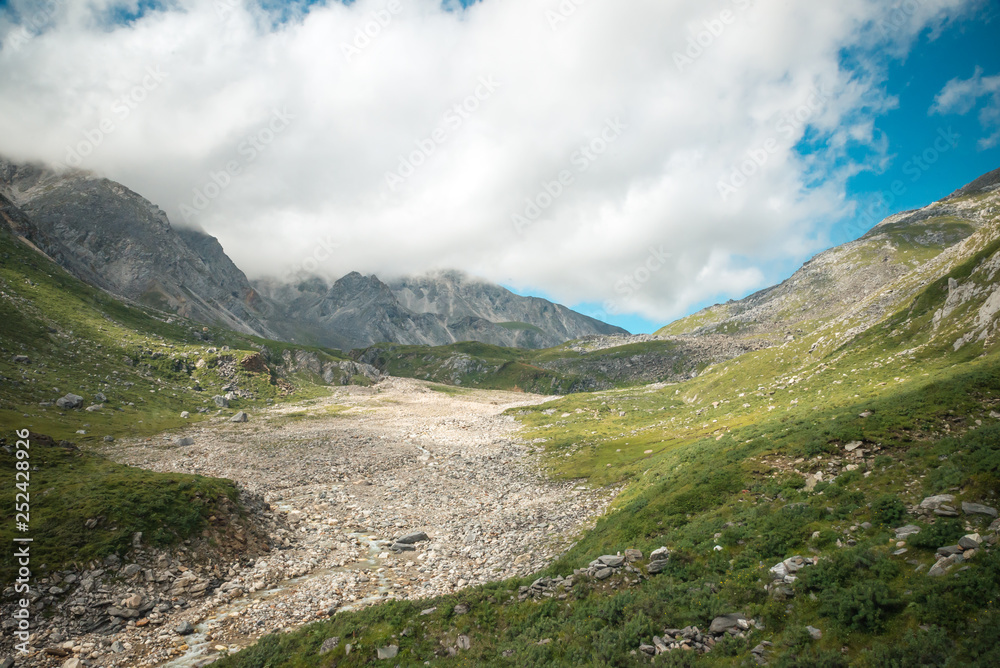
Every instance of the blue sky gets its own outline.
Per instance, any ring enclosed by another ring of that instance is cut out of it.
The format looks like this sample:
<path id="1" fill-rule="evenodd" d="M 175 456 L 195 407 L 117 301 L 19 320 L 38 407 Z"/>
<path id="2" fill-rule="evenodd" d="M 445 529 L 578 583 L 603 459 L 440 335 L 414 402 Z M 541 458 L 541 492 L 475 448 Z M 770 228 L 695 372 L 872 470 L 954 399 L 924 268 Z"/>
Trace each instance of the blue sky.
<path id="1" fill-rule="evenodd" d="M 1000 147 L 984 148 L 977 146 L 978 140 L 990 132 L 979 123 L 978 113 L 990 100 L 982 97 L 968 113 L 931 113 L 935 98 L 950 80 L 971 78 L 979 67 L 985 75 L 1000 75 L 1000 5 L 985 3 L 975 15 L 956 21 L 940 34 L 934 36 L 929 28 L 923 32 L 905 59 L 886 58 L 886 91 L 898 99 L 898 106 L 876 119 L 876 129 L 887 141 L 888 162 L 881 171 L 864 171 L 849 179 L 847 195 L 872 214 L 846 217 L 831 228 L 831 247 L 856 239 L 871 227 L 870 220 L 878 221 L 891 214 L 924 206 L 947 195 L 985 173 L 1000 168 Z M 573 305 L 582 312 L 601 317 L 634 333 L 650 333 L 666 324 L 633 314 L 608 315 L 598 302 Z M 771 274 L 779 281 L 791 275 L 808 257 L 788 259 Z M 958 135 L 957 146 L 941 154 L 933 146 L 941 132 Z M 726 298 L 708 298 L 688 309 L 688 315 Z M 926 150 L 934 161 L 923 170 L 921 157 Z M 825 145 L 803 147 L 804 152 L 824 151 Z M 901 195 L 895 195 L 892 188 L 901 182 L 904 188 Z"/>
<path id="2" fill-rule="evenodd" d="M 818 3 L 813 0 L 631 0 L 630 4 L 549 0 L 363 0 L 318 2 L 270 0 L 0 0 L 0 152 L 11 158 L 87 169 L 127 185 L 163 209 L 174 225 L 194 225 L 218 237 L 227 253 L 251 279 L 311 273 L 332 281 L 354 270 L 386 278 L 452 268 L 570 306 L 636 332 L 648 332 L 707 305 L 740 297 L 781 281 L 817 252 L 856 237 L 887 214 L 932 202 L 1000 164 L 997 146 L 983 140 L 1000 132 L 1000 20 L 995 0 L 939 0 Z M 801 108 L 820 89 L 836 90 L 787 135 L 774 122 Z M 862 213 L 895 188 L 896 193 L 868 218 Z M 890 31 L 878 31 L 903 7 L 906 15 Z M 957 144 L 940 154 L 941 131 Z M 915 166 L 926 150 L 934 164 Z"/>

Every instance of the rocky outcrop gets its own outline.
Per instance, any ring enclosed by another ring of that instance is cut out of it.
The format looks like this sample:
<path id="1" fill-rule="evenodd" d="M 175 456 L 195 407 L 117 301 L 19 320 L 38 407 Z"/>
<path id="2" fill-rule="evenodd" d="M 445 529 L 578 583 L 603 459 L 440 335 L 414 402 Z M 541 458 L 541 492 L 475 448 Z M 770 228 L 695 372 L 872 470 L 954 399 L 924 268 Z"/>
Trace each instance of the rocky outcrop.
<path id="1" fill-rule="evenodd" d="M 264 322 L 267 310 L 241 271 L 229 260 L 216 239 L 200 231 L 174 229 L 162 210 L 121 184 L 81 171 L 58 173 L 33 165 L 17 165 L 0 158 L 0 203 L 5 221 L 18 234 L 83 281 L 121 297 L 203 322 L 224 326 L 244 333 L 273 337 L 274 333 Z"/>

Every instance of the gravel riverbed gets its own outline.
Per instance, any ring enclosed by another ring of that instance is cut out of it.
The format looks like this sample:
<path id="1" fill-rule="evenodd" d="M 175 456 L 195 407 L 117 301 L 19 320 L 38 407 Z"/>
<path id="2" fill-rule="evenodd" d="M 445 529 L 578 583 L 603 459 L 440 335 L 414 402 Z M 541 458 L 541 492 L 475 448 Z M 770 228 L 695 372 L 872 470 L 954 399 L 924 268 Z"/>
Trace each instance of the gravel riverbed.
<path id="1" fill-rule="evenodd" d="M 275 549 L 251 562 L 235 563 L 202 594 L 163 597 L 162 588 L 181 576 L 197 584 L 196 576 L 173 570 L 167 583 L 146 582 L 140 577 L 113 588 L 112 597 L 128 595 L 159 603 L 145 625 L 135 618 L 114 633 L 69 639 L 60 644 L 90 666 L 198 666 L 225 651 L 235 650 L 272 631 L 290 629 L 336 612 L 393 598 L 423 599 L 483 583 L 530 574 L 554 560 L 606 509 L 617 490 L 589 490 L 570 483 L 549 481 L 540 473 L 531 446 L 517 440 L 518 423 L 504 410 L 544 402 L 546 397 L 506 392 L 462 390 L 443 392 L 417 380 L 390 378 L 371 388 L 343 387 L 327 398 L 253 413 L 245 424 L 221 418 L 156 438 L 115 442 L 101 451 L 118 462 L 151 470 L 194 473 L 231 479 L 269 503 L 270 530 Z M 395 538 L 421 531 L 428 536 L 401 552 L 391 549 Z M 28 665 L 59 666 L 69 659 L 40 655 Z M 193 445 L 177 446 L 178 436 L 191 437 Z"/>

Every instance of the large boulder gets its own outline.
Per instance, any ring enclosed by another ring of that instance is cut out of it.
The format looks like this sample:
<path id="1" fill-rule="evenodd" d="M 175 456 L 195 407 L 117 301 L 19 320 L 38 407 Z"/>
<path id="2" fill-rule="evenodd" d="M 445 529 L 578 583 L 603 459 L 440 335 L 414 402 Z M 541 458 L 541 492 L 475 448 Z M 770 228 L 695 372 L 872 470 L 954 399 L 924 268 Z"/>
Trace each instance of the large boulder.
<path id="1" fill-rule="evenodd" d="M 710 626 L 709 632 L 716 635 L 724 633 L 729 630 L 735 628 L 744 629 L 748 628 L 746 617 L 740 613 L 732 613 L 730 614 L 721 616 L 714 618 Z"/>
<path id="2" fill-rule="evenodd" d="M 424 532 L 413 532 L 400 537 L 395 540 L 396 543 L 407 544 L 411 545 L 420 542 L 430 541 L 428 535 Z"/>
<path id="3" fill-rule="evenodd" d="M 62 409 L 78 409 L 83 405 L 84 399 L 78 395 L 70 393 L 56 400 L 56 405 Z"/>

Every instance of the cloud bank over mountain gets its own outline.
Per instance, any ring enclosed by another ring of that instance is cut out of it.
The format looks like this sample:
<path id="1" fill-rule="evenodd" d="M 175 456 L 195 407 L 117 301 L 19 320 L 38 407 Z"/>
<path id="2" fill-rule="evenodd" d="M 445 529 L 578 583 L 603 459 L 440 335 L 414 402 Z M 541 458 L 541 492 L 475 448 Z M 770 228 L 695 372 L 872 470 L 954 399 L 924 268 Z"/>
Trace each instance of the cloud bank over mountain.
<path id="1" fill-rule="evenodd" d="M 610 312 L 633 312 L 663 322 L 712 297 L 736 297 L 768 283 L 769 268 L 823 248 L 829 225 L 850 215 L 844 181 L 859 170 L 886 159 L 873 119 L 896 103 L 884 90 L 886 59 L 904 57 L 920 33 L 939 29 L 974 4 L 957 0 L 894 3 L 852 0 L 833 4 L 783 0 L 721 0 L 703 3 L 638 0 L 628 3 L 569 0 L 486 0 L 466 8 L 433 0 L 379 0 L 287 6 L 278 13 L 241 0 L 178 0 L 157 6 L 110 2 L 37 3 L 17 0 L 0 17 L 0 152 L 18 160 L 35 159 L 92 169 L 141 193 L 165 209 L 175 225 L 200 226 L 219 238 L 229 255 L 253 278 L 305 270 L 335 278 L 354 270 L 389 277 L 451 267 L 523 289 L 537 289 L 564 303 L 599 302 Z M 946 109 L 962 93 L 957 84 L 939 103 Z"/>

